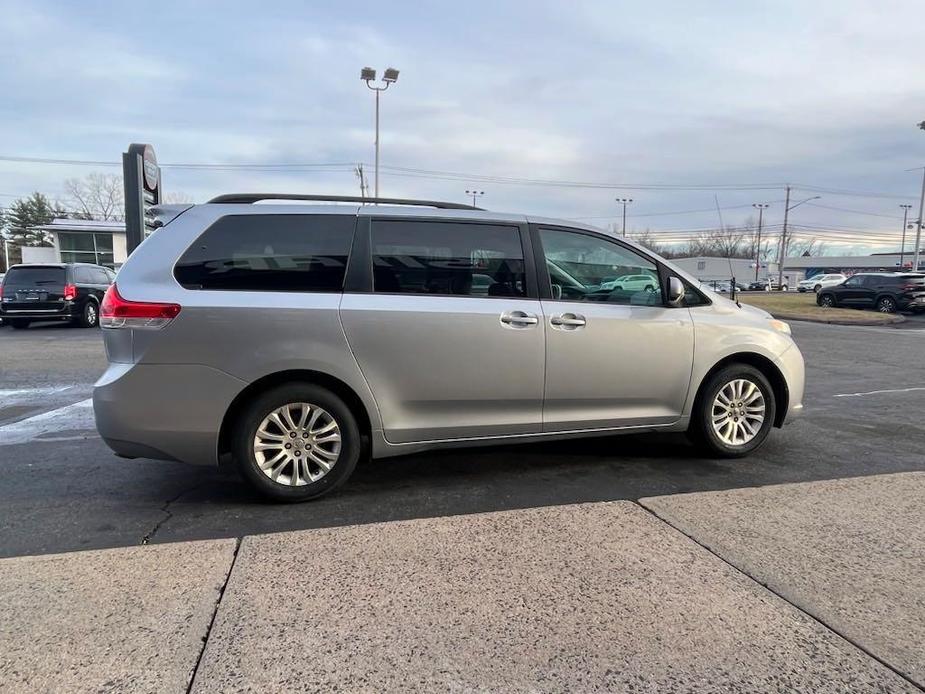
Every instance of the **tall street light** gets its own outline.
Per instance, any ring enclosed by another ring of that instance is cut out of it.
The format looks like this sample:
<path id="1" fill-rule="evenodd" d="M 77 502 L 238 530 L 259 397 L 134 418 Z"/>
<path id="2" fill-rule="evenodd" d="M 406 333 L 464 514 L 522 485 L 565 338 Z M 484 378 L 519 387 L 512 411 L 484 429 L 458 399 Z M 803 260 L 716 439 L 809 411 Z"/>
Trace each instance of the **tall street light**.
<path id="1" fill-rule="evenodd" d="M 822 196 L 814 196 L 790 205 L 791 185 L 786 185 L 785 211 L 778 257 L 779 272 L 778 283 L 778 289 L 782 288 L 783 284 L 783 265 L 785 261 L 787 244 L 787 232 L 789 212 L 799 206 L 812 200 L 820 199 Z"/>
<path id="2" fill-rule="evenodd" d="M 759 211 L 759 217 L 756 248 L 755 267 L 755 281 L 758 282 L 759 273 L 761 250 L 761 240 L 763 216 L 763 211 L 769 207 L 769 204 L 765 203 L 755 203 L 751 205 Z"/>
<path id="3" fill-rule="evenodd" d="M 902 233 L 901 250 L 899 268 L 902 272 L 904 265 L 904 254 L 907 223 L 908 212 L 912 206 L 911 204 L 899 204 L 903 211 Z"/>
<path id="4" fill-rule="evenodd" d="M 627 205 L 632 203 L 634 199 L 624 198 L 615 199 L 617 203 L 622 204 L 623 208 L 622 217 L 622 235 L 626 238 L 626 211 Z"/>
<path id="5" fill-rule="evenodd" d="M 466 195 L 471 196 L 472 198 L 472 205 L 474 209 L 476 206 L 476 198 L 479 197 L 484 196 L 485 192 L 483 191 L 471 190 L 466 190 Z"/>
<path id="6" fill-rule="evenodd" d="M 923 215 L 925 204 L 925 169 L 923 169 L 923 177 L 918 217 L 912 272 L 918 272 L 922 229 L 923 227 Z M 925 130 L 925 120 L 917 124 L 920 129 Z"/>
<path id="7" fill-rule="evenodd" d="M 375 92 L 375 197 L 379 198 L 379 161 L 380 157 L 379 118 L 379 100 L 380 92 L 387 90 L 389 86 L 397 81 L 399 73 L 397 69 L 391 68 L 387 68 L 384 73 L 382 79 L 383 86 L 374 86 L 370 83 L 376 80 L 376 71 L 368 66 L 361 69 L 361 79 L 366 83 L 367 87 Z"/>

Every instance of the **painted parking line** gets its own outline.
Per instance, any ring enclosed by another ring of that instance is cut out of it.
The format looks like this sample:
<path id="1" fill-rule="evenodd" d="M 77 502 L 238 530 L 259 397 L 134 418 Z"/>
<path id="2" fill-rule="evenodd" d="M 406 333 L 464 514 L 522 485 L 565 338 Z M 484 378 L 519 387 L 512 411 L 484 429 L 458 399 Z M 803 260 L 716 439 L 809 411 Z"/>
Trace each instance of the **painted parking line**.
<path id="1" fill-rule="evenodd" d="M 0 426 L 0 446 L 25 443 L 36 439 L 44 434 L 77 431 L 91 430 L 95 432 L 95 424 L 92 406 L 92 399 L 88 399 L 39 414 L 16 422 Z"/>
<path id="2" fill-rule="evenodd" d="M 59 393 L 75 388 L 75 384 L 65 386 L 43 387 L 34 388 L 0 389 L 0 405 L 5 404 L 11 404 Z"/>
<path id="3" fill-rule="evenodd" d="M 837 394 L 833 395 L 833 397 L 860 397 L 872 395 L 913 392 L 918 391 L 925 391 L 925 387 L 908 387 L 910 388 L 887 389 L 862 392 Z"/>

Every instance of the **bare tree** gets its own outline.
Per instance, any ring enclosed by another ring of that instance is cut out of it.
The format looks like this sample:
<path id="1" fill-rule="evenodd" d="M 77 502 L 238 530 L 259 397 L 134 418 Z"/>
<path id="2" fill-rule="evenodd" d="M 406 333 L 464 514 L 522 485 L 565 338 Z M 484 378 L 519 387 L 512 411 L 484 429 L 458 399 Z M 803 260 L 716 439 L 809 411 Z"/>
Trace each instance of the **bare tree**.
<path id="1" fill-rule="evenodd" d="M 634 235 L 633 240 L 641 246 L 659 255 L 665 256 L 666 250 L 660 242 L 658 242 L 654 234 L 648 229 L 643 233 Z"/>
<path id="2" fill-rule="evenodd" d="M 102 220 L 124 220 L 124 200 L 122 179 L 118 176 L 96 173 L 92 173 L 81 179 L 74 178 L 65 180 L 64 187 L 66 194 L 66 203 L 72 210 L 76 218 Z"/>
<path id="3" fill-rule="evenodd" d="M 826 254 L 826 244 L 815 237 L 796 237 L 788 240 L 786 254 L 788 257 L 799 256 L 813 256 Z"/>

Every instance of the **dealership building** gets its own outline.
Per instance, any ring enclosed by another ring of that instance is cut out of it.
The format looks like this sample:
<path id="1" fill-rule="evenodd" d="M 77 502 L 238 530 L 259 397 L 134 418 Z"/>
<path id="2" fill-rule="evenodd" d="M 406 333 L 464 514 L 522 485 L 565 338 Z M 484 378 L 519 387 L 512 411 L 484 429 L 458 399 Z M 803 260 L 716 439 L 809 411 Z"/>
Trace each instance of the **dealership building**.
<path id="1" fill-rule="evenodd" d="M 801 280 L 818 274 L 839 273 L 850 275 L 860 272 L 882 271 L 893 272 L 902 270 L 911 271 L 913 257 L 910 251 L 902 256 L 898 253 L 876 254 L 861 256 L 808 256 L 788 257 L 783 265 L 783 282 L 792 288 Z M 675 259 L 671 261 L 701 281 L 729 280 L 733 275 L 740 284 L 756 279 L 755 260 L 700 256 Z M 777 262 L 762 262 L 758 272 L 758 278 L 777 277 L 779 271 Z M 920 271 L 925 271 L 925 250 L 920 255 Z"/>
<path id="2" fill-rule="evenodd" d="M 125 223 L 118 221 L 106 221 L 63 219 L 55 219 L 49 224 L 35 227 L 50 234 L 53 247 L 22 247 L 23 263 L 76 262 L 92 263 L 118 270 L 127 257 Z"/>

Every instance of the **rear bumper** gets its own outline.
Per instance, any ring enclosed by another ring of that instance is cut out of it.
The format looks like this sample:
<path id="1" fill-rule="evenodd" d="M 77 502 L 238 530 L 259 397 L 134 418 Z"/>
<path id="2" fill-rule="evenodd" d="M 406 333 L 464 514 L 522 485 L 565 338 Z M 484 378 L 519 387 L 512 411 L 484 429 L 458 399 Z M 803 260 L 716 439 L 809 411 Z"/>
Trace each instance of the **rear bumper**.
<path id="1" fill-rule="evenodd" d="M 95 385 L 93 393 L 93 404 L 97 428 L 105 443 L 117 454 L 126 457 L 143 457 L 179 461 L 200 465 L 218 465 L 218 439 L 223 418 L 232 400 L 246 386 L 244 382 L 225 373 L 202 365 L 146 364 L 112 363 Z"/>
<path id="2" fill-rule="evenodd" d="M 50 321 L 61 320 L 70 320 L 74 318 L 77 313 L 71 305 L 63 309 L 47 310 L 15 309 L 10 309 L 0 308 L 0 318 L 8 320 L 17 319 L 40 320 Z"/>
<path id="3" fill-rule="evenodd" d="M 781 423 L 786 424 L 791 422 L 803 413 L 803 400 L 805 384 L 805 366 L 803 357 L 798 347 L 794 344 L 778 357 L 775 362 L 785 379 L 788 391 L 788 406 Z"/>

